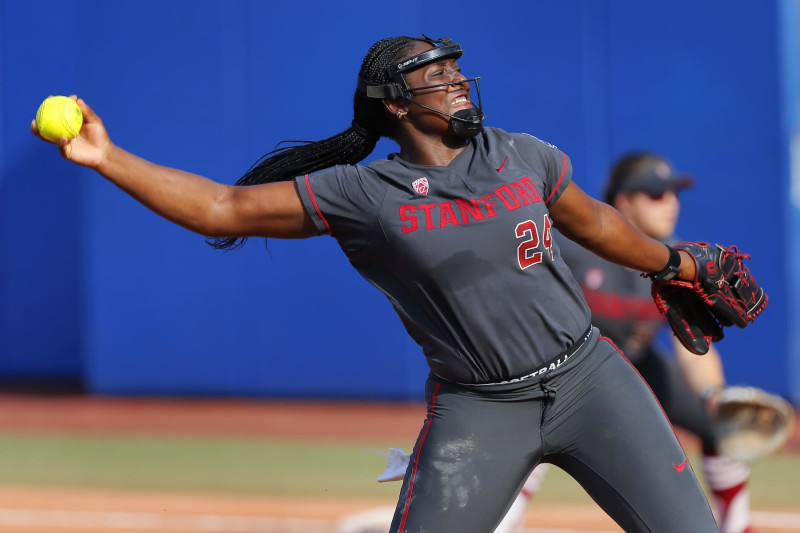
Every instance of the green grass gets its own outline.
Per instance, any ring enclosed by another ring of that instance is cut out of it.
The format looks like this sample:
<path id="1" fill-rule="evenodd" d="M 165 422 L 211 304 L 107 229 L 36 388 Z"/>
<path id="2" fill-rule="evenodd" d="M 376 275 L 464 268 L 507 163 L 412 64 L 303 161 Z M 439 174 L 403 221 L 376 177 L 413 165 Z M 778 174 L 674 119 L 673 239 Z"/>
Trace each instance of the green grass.
<path id="1" fill-rule="evenodd" d="M 800 508 L 800 454 L 779 454 L 762 460 L 753 464 L 750 482 L 751 504 L 753 508 L 762 509 L 796 511 Z M 591 500 L 575 481 L 564 472 L 557 468 L 551 468 L 545 478 L 537 499 L 543 501 L 582 503 L 590 504 Z M 702 485 L 706 489 L 698 454 L 688 454 Z"/>
<path id="2" fill-rule="evenodd" d="M 399 483 L 377 483 L 376 478 L 385 466 L 385 457 L 364 450 L 388 451 L 389 444 L 376 441 L 353 444 L 223 438 L 204 438 L 0 433 L 0 486 L 68 486 L 156 491 L 370 497 L 394 499 L 400 487 Z M 800 455 L 781 454 L 754 464 L 751 488 L 753 507 L 769 509 L 800 509 Z M 558 468 L 551 468 L 537 497 L 539 501 L 590 503 L 589 498 L 571 478 Z M 411 443 L 394 443 L 400 445 L 410 449 Z M 696 455 L 691 460 L 697 465 Z"/>
<path id="3" fill-rule="evenodd" d="M 75 486 L 91 488 L 239 493 L 306 494 L 367 495 L 378 496 L 396 494 L 399 484 L 378 484 L 376 479 L 385 466 L 387 458 L 364 450 L 388 451 L 388 446 L 380 443 L 366 443 L 362 445 L 331 443 L 322 445 L 318 443 L 214 438 L 207 439 L 164 437 L 97 436 L 46 434 L 0 434 L 0 484 L 34 486 Z"/>
<path id="4" fill-rule="evenodd" d="M 751 500 L 756 507 L 773 509 L 784 508 L 796 511 L 800 509 L 800 454 L 779 454 L 753 464 L 751 483 Z"/>

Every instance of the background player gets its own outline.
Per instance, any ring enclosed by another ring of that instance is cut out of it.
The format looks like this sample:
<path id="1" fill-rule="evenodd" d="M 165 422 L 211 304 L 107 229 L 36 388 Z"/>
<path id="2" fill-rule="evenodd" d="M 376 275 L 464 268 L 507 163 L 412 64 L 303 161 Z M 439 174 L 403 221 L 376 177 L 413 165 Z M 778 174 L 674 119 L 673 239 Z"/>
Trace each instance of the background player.
<path id="1" fill-rule="evenodd" d="M 456 61 L 464 51 L 452 41 L 401 37 L 378 40 L 369 50 L 360 68 L 351 127 L 330 139 L 284 148 L 267 155 L 233 186 L 146 161 L 113 144 L 99 117 L 79 99 L 86 122 L 77 138 L 57 142 L 63 157 L 94 169 L 156 213 L 195 232 L 216 237 L 215 246 L 233 248 L 248 237 L 303 238 L 331 234 L 359 273 L 388 297 L 413 339 L 421 345 L 431 371 L 426 386 L 427 413 L 402 485 L 391 532 L 485 533 L 494 529 L 535 465 L 544 458 L 567 470 L 627 532 L 719 532 L 692 468 L 673 469 L 672 465 L 686 465 L 686 457 L 653 395 L 629 363 L 591 324 L 589 310 L 551 235 L 552 225 L 604 257 L 658 277 L 677 273 L 681 279 L 693 279 L 697 270 L 688 252 L 677 252 L 642 233 L 606 205 L 590 198 L 572 181 L 570 160 L 562 151 L 531 136 L 483 126 L 483 112 L 472 103 L 470 83 Z M 400 152 L 364 166 L 355 164 L 369 155 L 382 135 L 397 141 Z M 309 305 L 308 328 L 322 316 Z M 306 57 L 310 71 L 318 64 Z"/>
<path id="2" fill-rule="evenodd" d="M 701 466 L 712 496 L 715 511 L 723 533 L 751 533 L 748 484 L 750 469 L 747 464 L 718 455 L 710 412 L 714 409 L 715 396 L 725 384 L 722 363 L 713 344 L 708 354 L 699 357 L 685 349 L 672 334 L 668 334 L 674 358 L 660 345 L 658 333 L 664 330 L 665 321 L 657 310 L 650 293 L 650 282 L 635 271 L 607 262 L 574 243 L 559 236 L 563 256 L 582 288 L 592 312 L 593 323 L 616 343 L 649 384 L 673 424 L 687 430 L 698 437 L 702 444 Z M 668 159 L 652 152 L 635 152 L 622 156 L 611 168 L 603 199 L 616 208 L 641 231 L 667 244 L 676 242 L 675 230 L 680 210 L 679 191 L 693 185 L 693 178 L 687 175 L 677 175 Z M 496 533 L 514 531 L 523 521 L 529 500 L 541 484 L 547 465 L 542 463 L 533 473 Z"/>

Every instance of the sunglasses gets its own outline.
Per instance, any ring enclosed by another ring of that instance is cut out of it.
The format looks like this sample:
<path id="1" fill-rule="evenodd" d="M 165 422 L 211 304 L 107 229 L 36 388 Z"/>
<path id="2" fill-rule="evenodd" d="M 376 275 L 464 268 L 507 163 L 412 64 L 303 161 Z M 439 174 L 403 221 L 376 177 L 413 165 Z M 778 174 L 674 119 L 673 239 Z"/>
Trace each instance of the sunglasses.
<path id="1" fill-rule="evenodd" d="M 674 189 L 669 189 L 659 192 L 654 192 L 640 191 L 647 195 L 651 200 L 658 201 L 662 200 L 667 194 L 667 193 L 672 192 L 677 198 L 678 194 L 678 191 Z"/>

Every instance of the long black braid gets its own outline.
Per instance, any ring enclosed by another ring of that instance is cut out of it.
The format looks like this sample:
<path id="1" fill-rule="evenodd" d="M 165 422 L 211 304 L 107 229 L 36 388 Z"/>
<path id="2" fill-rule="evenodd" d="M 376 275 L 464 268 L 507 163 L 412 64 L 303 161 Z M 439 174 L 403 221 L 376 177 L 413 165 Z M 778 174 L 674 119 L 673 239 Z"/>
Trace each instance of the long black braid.
<path id="1" fill-rule="evenodd" d="M 368 156 L 374 149 L 380 137 L 393 137 L 393 123 L 388 112 L 380 99 L 370 98 L 357 89 L 353 99 L 354 117 L 350 128 L 327 139 L 278 148 L 264 155 L 237 181 L 235 185 L 244 186 L 291 180 L 295 177 L 340 164 L 356 164 Z M 387 67 L 406 58 L 416 41 L 428 41 L 428 39 L 402 36 L 382 39 L 371 46 L 362 63 L 358 77 L 375 84 L 385 84 L 390 82 Z M 243 245 L 247 238 L 242 237 L 208 239 L 208 243 L 216 249 L 234 249 Z"/>

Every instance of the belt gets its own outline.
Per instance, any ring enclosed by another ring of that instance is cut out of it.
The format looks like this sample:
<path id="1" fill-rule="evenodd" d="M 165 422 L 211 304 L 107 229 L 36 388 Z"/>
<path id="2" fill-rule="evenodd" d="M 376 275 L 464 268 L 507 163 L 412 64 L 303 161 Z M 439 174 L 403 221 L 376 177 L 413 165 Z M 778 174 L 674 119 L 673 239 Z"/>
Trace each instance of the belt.
<path id="1" fill-rule="evenodd" d="M 583 334 L 581 338 L 570 346 L 569 349 L 543 364 L 540 368 L 530 373 L 523 376 L 498 382 L 474 384 L 456 383 L 459 385 L 463 385 L 472 387 L 493 386 L 517 383 L 525 381 L 538 376 L 541 376 L 560 367 L 565 363 L 588 341 L 592 334 L 593 328 L 591 327 Z"/>

